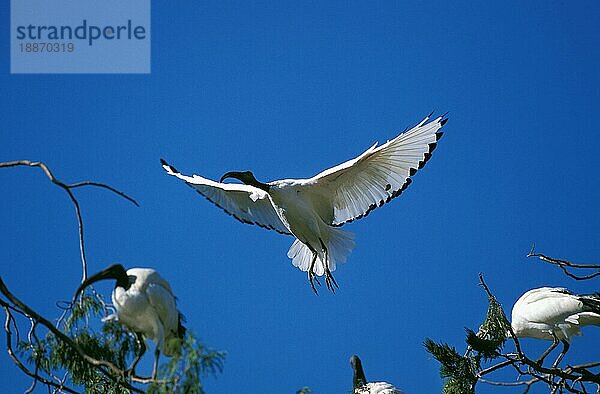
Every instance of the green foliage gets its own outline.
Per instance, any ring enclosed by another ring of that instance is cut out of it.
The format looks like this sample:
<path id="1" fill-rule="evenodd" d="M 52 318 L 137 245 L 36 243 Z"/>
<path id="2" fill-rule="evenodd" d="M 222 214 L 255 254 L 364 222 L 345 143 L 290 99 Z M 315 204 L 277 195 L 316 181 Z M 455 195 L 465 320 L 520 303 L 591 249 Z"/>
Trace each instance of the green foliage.
<path id="1" fill-rule="evenodd" d="M 486 360 L 493 359 L 497 357 L 506 341 L 510 325 L 501 305 L 496 300 L 494 296 L 488 296 L 489 305 L 486 317 L 477 334 L 472 331 L 467 329 L 467 344 L 475 351 Z"/>
<path id="2" fill-rule="evenodd" d="M 100 328 L 93 328 L 101 319 L 106 317 L 109 310 L 100 295 L 91 295 L 84 293 L 80 302 L 75 305 L 65 317 L 58 328 L 72 340 L 77 346 L 94 359 L 113 364 L 124 373 L 108 376 L 83 358 L 75 348 L 50 332 L 38 340 L 37 335 L 27 341 L 22 340 L 17 343 L 19 354 L 40 370 L 50 375 L 67 374 L 72 384 L 90 393 L 124 394 L 130 392 L 123 383 L 129 384 L 125 373 L 134 358 L 141 350 L 135 335 L 127 330 L 114 319 L 105 320 Z M 158 379 L 161 383 L 150 385 L 148 393 L 203 393 L 200 375 L 215 374 L 222 371 L 225 353 L 208 349 L 196 341 L 189 331 L 183 343 L 181 356 L 170 358 L 168 362 L 160 367 Z"/>
<path id="3" fill-rule="evenodd" d="M 158 375 L 159 382 L 151 385 L 148 390 L 148 394 L 176 393 L 189 394 L 200 394 L 204 393 L 201 382 L 200 376 L 210 374 L 214 374 L 222 372 L 226 353 L 209 349 L 197 342 L 193 335 L 189 331 L 182 345 L 182 355 L 179 357 L 174 357 L 167 363 L 161 366 Z"/>
<path id="4" fill-rule="evenodd" d="M 81 349 L 87 354 L 96 359 L 110 362 L 122 370 L 126 370 L 127 355 L 140 350 L 137 343 L 131 334 L 116 322 L 110 321 L 105 324 L 100 332 L 93 330 L 88 323 L 91 318 L 101 319 L 105 304 L 99 296 L 84 295 L 79 303 L 73 306 L 71 312 L 64 320 L 60 328 Z M 77 350 L 56 336 L 52 332 L 48 332 L 45 337 L 37 340 L 35 346 L 30 342 L 20 342 L 18 347 L 22 355 L 28 353 L 28 361 L 37 365 L 43 371 L 50 374 L 60 371 L 68 372 L 70 379 L 74 385 L 84 387 L 86 392 L 115 393 L 129 393 L 129 391 L 117 383 L 125 377 L 119 376 L 112 380 L 96 368 L 84 360 Z"/>
<path id="5" fill-rule="evenodd" d="M 465 356 L 458 354 L 454 348 L 445 343 L 436 343 L 430 339 L 426 339 L 424 344 L 427 351 L 433 355 L 440 364 L 440 375 L 446 379 L 443 390 L 444 394 L 453 394 L 474 393 L 475 385 L 478 379 L 476 375 L 481 369 L 481 360 L 489 361 L 498 357 L 507 338 L 506 334 L 510 325 L 501 306 L 493 296 L 488 296 L 489 306 L 485 319 L 477 333 L 470 329 L 466 329 L 466 341 L 469 350 Z"/>
<path id="6" fill-rule="evenodd" d="M 440 370 L 441 377 L 447 379 L 445 383 L 443 392 L 446 394 L 462 394 L 473 393 L 477 379 L 473 372 L 476 366 L 476 361 L 470 357 L 462 356 L 456 352 L 455 348 L 443 343 L 438 344 L 428 338 L 424 343 L 426 350 L 436 358 L 441 365 Z"/>
<path id="7" fill-rule="evenodd" d="M 305 386 L 296 391 L 296 394 L 308 394 L 312 393 L 312 392 L 310 388 Z"/>
<path id="8" fill-rule="evenodd" d="M 503 344 L 505 340 L 500 341 L 493 339 L 486 339 L 475 333 L 473 330 L 466 328 L 465 330 L 467 334 L 466 341 L 469 348 L 476 352 L 477 357 L 479 362 L 482 358 L 486 361 L 497 358 L 499 354 L 499 349 Z"/>

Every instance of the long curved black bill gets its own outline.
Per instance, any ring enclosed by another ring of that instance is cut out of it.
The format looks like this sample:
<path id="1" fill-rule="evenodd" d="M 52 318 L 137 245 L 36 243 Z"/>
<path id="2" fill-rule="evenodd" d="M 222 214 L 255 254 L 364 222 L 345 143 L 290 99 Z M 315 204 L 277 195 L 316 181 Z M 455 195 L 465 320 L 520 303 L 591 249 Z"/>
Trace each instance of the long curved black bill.
<path id="1" fill-rule="evenodd" d="M 83 290 L 92 284 L 101 280 L 110 279 L 114 279 L 118 282 L 123 280 L 127 280 L 127 276 L 126 272 L 124 268 L 121 264 L 116 264 L 109 267 L 104 270 L 97 273 L 86 279 L 77 289 L 73 299 L 75 301 Z"/>

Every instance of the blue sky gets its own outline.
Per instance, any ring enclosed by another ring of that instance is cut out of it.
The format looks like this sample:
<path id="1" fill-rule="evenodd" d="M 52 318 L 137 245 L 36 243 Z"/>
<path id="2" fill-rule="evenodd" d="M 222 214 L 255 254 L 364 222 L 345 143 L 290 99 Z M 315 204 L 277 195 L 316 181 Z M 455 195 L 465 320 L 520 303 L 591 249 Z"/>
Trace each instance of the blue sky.
<path id="1" fill-rule="evenodd" d="M 425 337 L 446 341 L 464 350 L 464 327 L 478 328 L 488 304 L 476 277 L 480 271 L 509 314 L 514 301 L 527 289 L 544 285 L 565 286 L 577 292 L 598 291 L 598 281 L 574 282 L 554 268 L 524 257 L 534 242 L 540 252 L 582 263 L 597 263 L 600 252 L 597 109 L 600 102 L 599 3 L 590 1 L 549 5 L 542 1 L 490 3 L 483 6 L 460 2 L 381 2 L 377 4 L 302 2 L 193 2 L 152 5 L 152 71 L 150 75 L 9 75 L 9 5 L 0 4 L 0 65 L 0 161 L 23 159 L 45 161 L 63 182 L 87 180 L 109 183 L 141 201 L 139 208 L 102 190 L 77 190 L 85 221 L 88 261 L 92 273 L 114 262 L 156 268 L 172 283 L 189 328 L 211 347 L 228 352 L 223 374 L 206 380 L 207 392 L 291 393 L 306 384 L 317 393 L 346 393 L 351 387 L 350 355 L 360 354 L 368 380 L 389 380 L 409 393 L 440 392 L 438 365 L 421 346 Z M 178 181 L 165 175 L 158 161 L 162 156 L 182 171 L 216 179 L 229 170 L 252 170 L 259 180 L 307 177 L 359 154 L 376 141 L 385 142 L 433 111 L 450 112 L 445 134 L 432 158 L 401 197 L 344 228 L 356 233 L 357 244 L 347 263 L 334 272 L 341 289 L 334 296 L 323 289 L 317 298 L 311 292 L 304 273 L 293 267 L 286 253 L 293 239 L 233 220 Z M 48 317 L 58 316 L 54 301 L 70 299 L 81 277 L 76 224 L 72 205 L 63 191 L 50 183 L 37 168 L 1 169 L 0 274 L 13 292 Z M 569 362 L 596 361 L 600 330 L 589 328 L 572 345 Z M 21 393 L 30 384 L 5 355 L 0 355 L 0 379 Z M 538 355 L 546 344 L 526 339 L 524 348 Z M 511 392 L 480 386 L 481 392 Z M 108 296 L 111 286 L 98 287 Z"/>

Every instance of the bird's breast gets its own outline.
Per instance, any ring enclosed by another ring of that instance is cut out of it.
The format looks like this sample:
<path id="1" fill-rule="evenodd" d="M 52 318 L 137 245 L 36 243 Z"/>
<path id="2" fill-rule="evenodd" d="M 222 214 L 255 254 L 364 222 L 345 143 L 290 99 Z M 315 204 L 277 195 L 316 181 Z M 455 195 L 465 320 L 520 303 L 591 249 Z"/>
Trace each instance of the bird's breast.
<path id="1" fill-rule="evenodd" d="M 271 193 L 271 197 L 280 218 L 297 237 L 308 232 L 319 233 L 319 227 L 317 222 L 318 216 L 309 199 L 307 199 L 301 188 L 297 187 L 285 187 L 276 189 Z"/>
<path id="2" fill-rule="evenodd" d="M 145 294 L 135 290 L 133 287 L 126 291 L 122 288 L 118 287 L 113 292 L 112 300 L 120 322 L 134 331 L 139 332 L 148 338 L 155 338 L 154 327 L 156 316 Z"/>

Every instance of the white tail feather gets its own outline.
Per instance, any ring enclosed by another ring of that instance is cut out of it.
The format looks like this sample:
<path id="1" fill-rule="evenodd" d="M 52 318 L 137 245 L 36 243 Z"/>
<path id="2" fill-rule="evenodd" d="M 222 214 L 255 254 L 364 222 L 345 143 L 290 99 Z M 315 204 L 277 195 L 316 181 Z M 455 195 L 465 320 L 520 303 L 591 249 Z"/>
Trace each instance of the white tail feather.
<path id="1" fill-rule="evenodd" d="M 329 270 L 333 272 L 336 268 L 336 264 L 340 264 L 344 263 L 355 245 L 353 233 L 338 228 L 330 227 L 328 234 L 329 239 L 326 243 L 329 260 Z M 309 271 L 312 258 L 312 253 L 308 246 L 296 239 L 290 248 L 287 255 L 292 259 L 292 264 L 302 271 Z M 317 257 L 314 268 L 314 273 L 318 276 L 324 275 L 325 271 L 325 267 L 324 263 L 325 257 L 323 251 L 317 249 Z"/>

